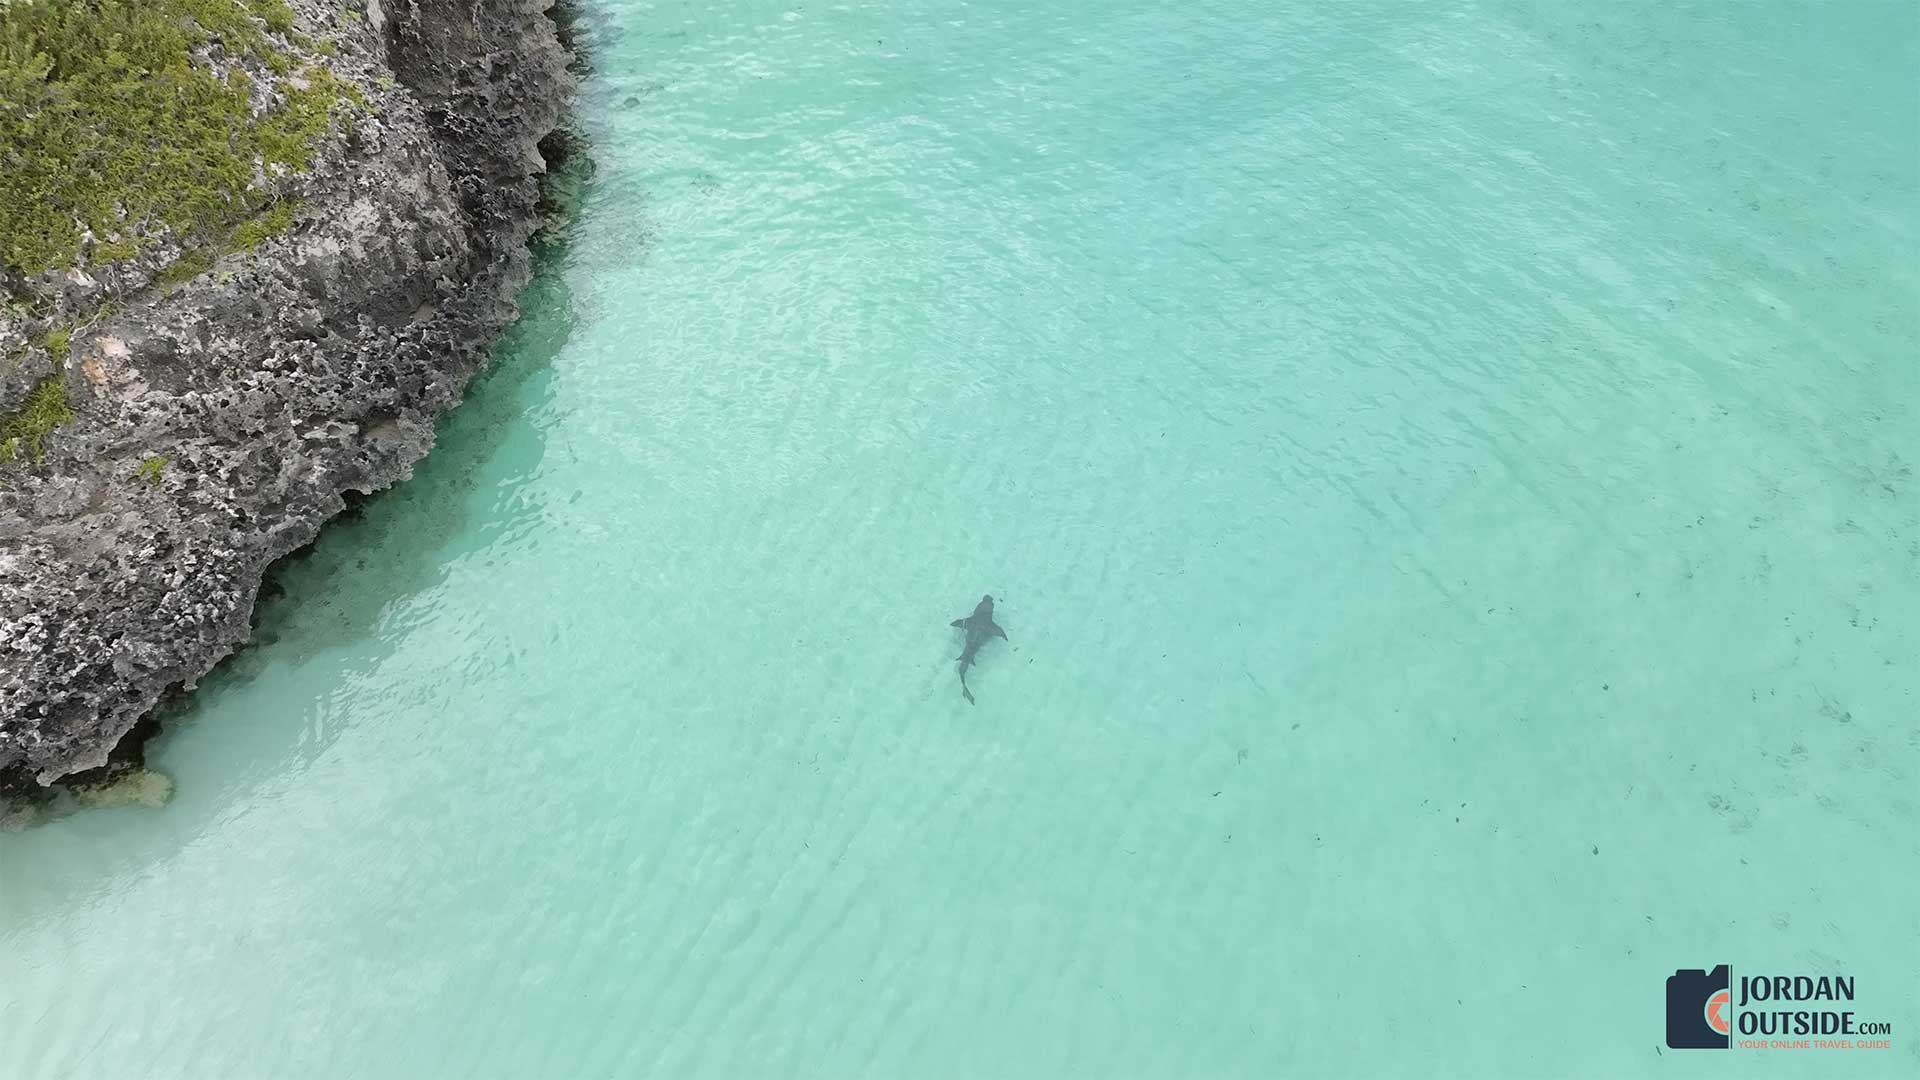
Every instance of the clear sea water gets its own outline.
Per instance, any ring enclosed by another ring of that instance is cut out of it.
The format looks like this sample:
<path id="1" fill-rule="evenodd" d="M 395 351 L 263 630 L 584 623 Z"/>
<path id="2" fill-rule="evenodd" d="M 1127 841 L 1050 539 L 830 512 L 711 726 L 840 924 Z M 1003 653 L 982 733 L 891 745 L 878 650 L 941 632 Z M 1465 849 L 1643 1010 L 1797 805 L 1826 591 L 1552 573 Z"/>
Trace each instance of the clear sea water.
<path id="1" fill-rule="evenodd" d="M 415 478 L 328 533 L 262 611 L 262 642 L 211 678 L 152 755 L 178 789 L 167 807 L 89 811 L 0 839 L 0 1077 L 66 1077 L 1888 1077 L 1920 1074 L 1920 11 L 1911 3 L 898 3 L 881 5 L 590 3 L 582 118 L 600 161 L 573 247 L 526 294 L 526 316 Z M 1665 1051 L 1664 978 L 1720 962 L 1740 973 L 1850 974 L 1859 1018 L 1895 1023 L 1889 1051 Z M 989 591 L 1011 639 L 987 647 L 961 700 L 949 625 Z"/>

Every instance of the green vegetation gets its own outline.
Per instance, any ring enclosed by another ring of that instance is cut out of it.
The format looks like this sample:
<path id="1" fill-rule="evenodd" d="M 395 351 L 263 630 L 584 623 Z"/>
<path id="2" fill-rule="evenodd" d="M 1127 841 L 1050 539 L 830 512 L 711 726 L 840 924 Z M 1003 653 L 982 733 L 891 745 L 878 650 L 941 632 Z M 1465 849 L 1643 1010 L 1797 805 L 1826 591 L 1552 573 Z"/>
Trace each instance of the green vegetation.
<path id="1" fill-rule="evenodd" d="M 43 381 L 12 414 L 0 419 L 0 464 L 16 461 L 23 449 L 36 461 L 42 457 L 44 438 L 56 427 L 74 419 L 67 402 L 65 383 L 58 374 Z"/>
<path id="2" fill-rule="evenodd" d="M 168 462 L 164 456 L 153 455 L 146 458 L 136 470 L 135 477 L 157 486 L 161 481 L 162 474 Z"/>
<path id="3" fill-rule="evenodd" d="M 293 18 L 291 10 L 282 0 L 250 0 L 245 6 L 263 22 L 270 31 L 282 35 L 289 35 L 293 29 Z"/>
<path id="4" fill-rule="evenodd" d="M 212 267 L 214 259 L 212 253 L 203 248 L 189 250 L 181 255 L 177 260 L 164 268 L 157 276 L 157 281 L 163 285 L 175 285 L 189 280 Z"/>
<path id="5" fill-rule="evenodd" d="M 97 264 L 111 263 L 132 257 L 138 253 L 139 245 L 131 239 L 96 242 L 90 254 L 90 261 Z"/>
<path id="6" fill-rule="evenodd" d="M 305 170 L 315 140 L 329 129 L 335 109 L 362 96 L 323 67 L 307 65 L 273 41 L 292 34 L 292 13 L 282 0 L 8 0 L 0 4 L 0 262 L 30 275 L 75 264 L 82 253 L 83 229 L 93 234 L 92 262 L 126 257 L 138 251 L 157 223 L 211 242 L 268 206 L 272 194 L 255 182 L 257 171 Z M 217 39 L 226 55 L 250 57 L 270 70 L 296 72 L 277 82 L 272 105 L 258 117 L 249 108 L 254 81 L 237 68 L 225 75 L 195 62 L 191 51 Z"/>
<path id="7" fill-rule="evenodd" d="M 46 335 L 45 342 L 46 348 L 56 363 L 61 362 L 70 347 L 72 333 L 70 329 L 59 329 L 50 332 Z"/>
<path id="8" fill-rule="evenodd" d="M 285 233 L 291 226 L 294 216 L 303 205 L 297 200 L 280 203 L 238 227 L 233 234 L 231 245 L 232 250 L 251 250 L 269 238 Z"/>

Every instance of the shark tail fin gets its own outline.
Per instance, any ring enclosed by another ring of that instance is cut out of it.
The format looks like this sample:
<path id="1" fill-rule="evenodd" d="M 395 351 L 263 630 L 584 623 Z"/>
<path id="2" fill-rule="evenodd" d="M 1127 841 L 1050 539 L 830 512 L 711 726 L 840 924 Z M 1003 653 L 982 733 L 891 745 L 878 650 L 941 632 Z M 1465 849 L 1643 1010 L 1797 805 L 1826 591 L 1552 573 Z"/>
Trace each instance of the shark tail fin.
<path id="1" fill-rule="evenodd" d="M 965 678 L 965 671 L 963 668 L 960 673 L 960 680 L 962 684 L 963 692 L 963 696 L 970 705 L 976 702 L 967 685 Z"/>

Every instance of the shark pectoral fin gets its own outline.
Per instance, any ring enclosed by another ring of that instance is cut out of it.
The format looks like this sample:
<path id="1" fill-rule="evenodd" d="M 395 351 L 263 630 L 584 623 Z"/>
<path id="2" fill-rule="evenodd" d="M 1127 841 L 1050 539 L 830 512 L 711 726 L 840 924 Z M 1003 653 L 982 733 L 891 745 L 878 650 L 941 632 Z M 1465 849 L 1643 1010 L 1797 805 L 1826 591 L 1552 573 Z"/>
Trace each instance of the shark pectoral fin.
<path id="1" fill-rule="evenodd" d="M 950 624 L 951 627 L 960 628 L 964 628 L 966 621 L 965 617 L 953 620 Z"/>
<path id="2" fill-rule="evenodd" d="M 993 624 L 991 628 L 996 635 L 1003 639 L 1007 639 L 1007 635 L 1003 628 L 997 624 Z"/>

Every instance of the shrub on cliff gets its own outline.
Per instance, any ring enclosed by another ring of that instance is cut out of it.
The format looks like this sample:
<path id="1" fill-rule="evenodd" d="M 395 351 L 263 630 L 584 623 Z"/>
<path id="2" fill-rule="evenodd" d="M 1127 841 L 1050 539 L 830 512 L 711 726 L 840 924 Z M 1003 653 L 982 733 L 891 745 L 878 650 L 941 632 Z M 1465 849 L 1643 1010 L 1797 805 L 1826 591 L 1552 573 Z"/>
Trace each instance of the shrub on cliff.
<path id="1" fill-rule="evenodd" d="M 98 263 L 132 256 L 150 239 L 157 223 L 201 240 L 224 233 L 270 204 L 266 182 L 278 170 L 304 170 L 311 142 L 328 128 L 332 110 L 344 99 L 339 85 L 324 67 L 306 65 L 293 50 L 292 14 L 282 0 L 0 0 L 0 264 L 31 276 L 84 261 Z M 263 109 L 255 113 L 256 84 L 245 68 L 270 76 Z"/>
<path id="2" fill-rule="evenodd" d="M 74 416 L 68 404 L 64 382 L 57 376 L 42 380 L 13 413 L 0 417 L 0 463 L 10 463 L 23 456 L 38 460 L 42 451 L 44 441 L 54 428 L 71 420 Z"/>

